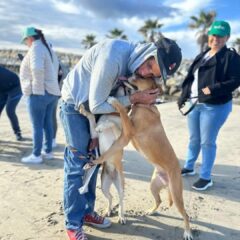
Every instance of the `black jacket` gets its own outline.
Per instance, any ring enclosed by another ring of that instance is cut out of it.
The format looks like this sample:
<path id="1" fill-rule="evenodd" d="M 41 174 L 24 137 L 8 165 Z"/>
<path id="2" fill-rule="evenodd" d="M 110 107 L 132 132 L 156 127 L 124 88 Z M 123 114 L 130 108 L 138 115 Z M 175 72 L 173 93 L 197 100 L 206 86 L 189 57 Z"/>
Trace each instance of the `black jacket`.
<path id="1" fill-rule="evenodd" d="M 191 89 L 192 84 L 194 79 L 194 73 L 197 68 L 199 68 L 198 77 L 198 99 L 200 103 L 219 104 L 223 104 L 227 102 L 232 99 L 232 93 L 240 84 L 240 57 L 234 49 L 229 49 L 225 46 L 217 53 L 210 59 L 204 64 L 201 65 L 202 57 L 211 49 L 209 49 L 202 53 L 197 56 L 194 61 L 190 67 L 188 74 L 185 79 L 182 85 L 182 92 L 178 102 L 179 107 L 190 97 Z M 209 87 L 211 94 L 209 95 L 204 95 L 202 91 L 204 87 Z"/>
<path id="2" fill-rule="evenodd" d="M 5 93 L 15 88 L 20 86 L 20 81 L 18 75 L 13 72 L 5 68 L 0 66 L 0 93 Z"/>

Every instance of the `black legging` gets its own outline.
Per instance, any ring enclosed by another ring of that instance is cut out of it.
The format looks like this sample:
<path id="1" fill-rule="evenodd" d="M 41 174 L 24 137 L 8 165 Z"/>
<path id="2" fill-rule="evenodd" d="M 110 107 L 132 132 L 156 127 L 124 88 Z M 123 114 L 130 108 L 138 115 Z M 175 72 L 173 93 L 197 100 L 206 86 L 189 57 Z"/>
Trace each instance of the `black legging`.
<path id="1" fill-rule="evenodd" d="M 9 91 L 2 93 L 0 93 L 0 116 L 2 112 L 5 106 L 6 106 L 6 112 L 11 124 L 13 130 L 15 134 L 19 133 L 21 132 L 17 115 L 16 114 L 16 108 L 22 96 L 22 94 L 20 86 L 17 87 Z"/>

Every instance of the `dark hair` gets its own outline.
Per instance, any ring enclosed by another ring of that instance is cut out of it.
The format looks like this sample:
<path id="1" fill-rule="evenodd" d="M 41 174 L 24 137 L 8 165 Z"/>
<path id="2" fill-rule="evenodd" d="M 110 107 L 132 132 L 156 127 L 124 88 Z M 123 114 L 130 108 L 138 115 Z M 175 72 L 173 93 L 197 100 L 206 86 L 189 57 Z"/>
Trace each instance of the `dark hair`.
<path id="1" fill-rule="evenodd" d="M 52 62 L 53 60 L 52 53 L 50 49 L 48 44 L 47 43 L 43 33 L 42 34 L 42 30 L 38 29 L 35 28 L 35 32 L 38 34 L 33 36 L 33 38 L 36 40 L 41 39 L 42 43 L 45 45 L 48 50 L 51 57 Z"/>

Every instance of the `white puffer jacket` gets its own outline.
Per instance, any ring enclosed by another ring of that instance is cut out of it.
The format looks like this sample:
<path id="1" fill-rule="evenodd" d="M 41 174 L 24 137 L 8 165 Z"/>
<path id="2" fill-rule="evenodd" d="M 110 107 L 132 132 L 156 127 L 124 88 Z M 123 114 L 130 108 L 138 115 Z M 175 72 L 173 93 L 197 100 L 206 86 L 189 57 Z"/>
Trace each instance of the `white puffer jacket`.
<path id="1" fill-rule="evenodd" d="M 23 60 L 20 67 L 20 79 L 22 91 L 24 95 L 28 96 L 32 94 L 37 95 L 45 95 L 45 90 L 50 94 L 54 95 L 59 96 L 61 95 L 57 77 L 58 77 L 58 72 L 59 62 L 57 57 L 55 53 L 51 49 L 53 60 L 52 60 L 48 50 L 44 44 L 39 40 L 35 40 Z"/>

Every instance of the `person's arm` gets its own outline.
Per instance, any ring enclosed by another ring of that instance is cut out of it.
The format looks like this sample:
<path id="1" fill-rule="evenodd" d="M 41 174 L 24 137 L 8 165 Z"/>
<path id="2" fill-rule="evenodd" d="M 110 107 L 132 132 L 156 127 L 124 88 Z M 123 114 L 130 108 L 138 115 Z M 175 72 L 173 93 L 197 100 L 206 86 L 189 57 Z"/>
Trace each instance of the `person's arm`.
<path id="1" fill-rule="evenodd" d="M 210 94 L 214 96 L 218 96 L 225 95 L 227 91 L 227 93 L 232 93 L 236 88 L 240 86 L 240 57 L 236 52 L 230 60 L 227 67 L 226 76 L 226 80 L 222 82 L 219 82 L 211 86 L 208 86 L 208 90 L 207 88 L 202 90 L 204 94 Z"/>
<path id="2" fill-rule="evenodd" d="M 32 77 L 30 73 L 29 53 L 30 52 L 28 52 L 21 63 L 20 68 L 19 76 L 20 80 L 20 83 L 22 91 L 25 96 L 28 96 L 32 94 L 32 86 L 31 82 Z"/>
<path id="3" fill-rule="evenodd" d="M 94 114 L 99 114 L 106 113 L 115 112 L 115 109 L 107 102 L 107 98 L 108 98 L 116 80 L 119 74 L 119 68 L 118 63 L 116 57 L 114 58 L 110 56 L 103 51 L 100 51 L 99 55 L 97 56 L 94 64 L 92 67 L 91 77 L 90 81 L 89 98 L 89 105 L 90 111 Z"/>
<path id="4" fill-rule="evenodd" d="M 32 93 L 38 95 L 43 95 L 45 94 L 44 79 L 44 57 L 44 50 L 41 48 L 44 46 L 38 45 L 37 46 L 33 46 L 33 47 L 30 51 L 30 67 L 32 75 Z"/>

